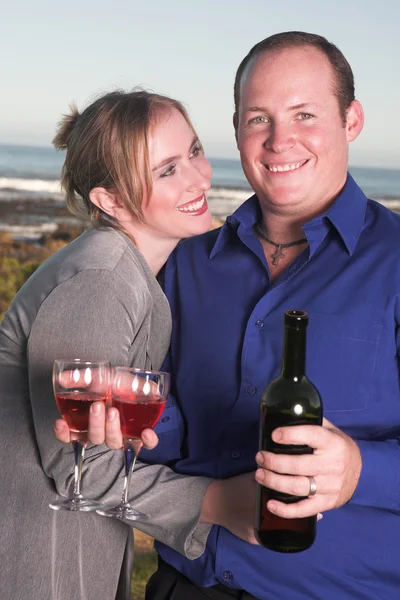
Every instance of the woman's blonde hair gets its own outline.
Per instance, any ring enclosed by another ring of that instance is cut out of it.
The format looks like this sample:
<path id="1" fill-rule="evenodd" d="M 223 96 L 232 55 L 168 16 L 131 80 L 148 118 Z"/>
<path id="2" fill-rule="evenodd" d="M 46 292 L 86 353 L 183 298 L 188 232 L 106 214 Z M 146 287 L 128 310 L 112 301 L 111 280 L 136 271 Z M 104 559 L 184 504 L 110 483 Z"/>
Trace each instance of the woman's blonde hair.
<path id="1" fill-rule="evenodd" d="M 66 150 L 66 155 L 61 174 L 61 184 L 66 194 L 66 203 L 70 211 L 81 219 L 90 220 L 94 226 L 109 225 L 119 228 L 115 221 L 89 200 L 89 192 L 96 187 L 102 187 L 118 195 L 124 206 L 133 216 L 142 219 L 142 201 L 150 197 L 152 192 L 152 179 L 149 161 L 148 143 L 150 129 L 157 123 L 157 119 L 175 109 L 181 113 L 194 133 L 194 128 L 184 107 L 180 102 L 171 98 L 143 90 L 128 92 L 119 90 L 105 94 L 96 100 L 80 114 L 75 105 L 70 106 L 71 113 L 63 117 L 59 124 L 53 144 L 57 150 Z"/>

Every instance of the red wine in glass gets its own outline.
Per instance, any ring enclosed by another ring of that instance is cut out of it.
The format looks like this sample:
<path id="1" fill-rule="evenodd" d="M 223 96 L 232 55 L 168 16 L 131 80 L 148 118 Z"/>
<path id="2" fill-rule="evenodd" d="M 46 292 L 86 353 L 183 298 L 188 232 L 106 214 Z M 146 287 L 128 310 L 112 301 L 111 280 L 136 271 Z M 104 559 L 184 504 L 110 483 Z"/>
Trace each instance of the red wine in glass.
<path id="1" fill-rule="evenodd" d="M 122 434 L 124 438 L 139 439 L 144 429 L 149 428 L 153 428 L 163 413 L 165 407 L 166 399 L 160 395 L 154 394 L 145 395 L 141 393 L 132 393 L 128 395 L 112 398 L 112 405 L 119 410 Z"/>
<path id="2" fill-rule="evenodd" d="M 84 498 L 81 491 L 82 470 L 86 446 L 90 406 L 96 401 L 106 402 L 110 396 L 111 364 L 107 361 L 87 361 L 79 359 L 55 359 L 53 369 L 53 389 L 57 405 L 61 415 L 68 425 L 71 432 L 75 434 L 72 443 L 74 451 L 75 468 L 74 473 L 74 487 L 72 497 L 57 499 L 48 505 L 54 510 L 79 511 L 91 511 L 100 508 L 101 504 L 95 500 Z"/>
<path id="3" fill-rule="evenodd" d="M 136 368 L 122 367 L 115 367 L 112 378 L 111 389 L 112 405 L 118 409 L 120 414 L 121 430 L 124 442 L 124 460 L 125 472 L 123 492 L 120 503 L 116 506 L 95 511 L 101 515 L 113 518 L 134 521 L 138 520 L 145 521 L 149 516 L 137 510 L 130 505 L 128 498 L 131 476 L 134 469 L 138 454 L 142 445 L 141 436 L 144 429 L 154 427 L 162 414 L 165 407 L 170 385 L 170 375 L 164 372 L 140 370 Z"/>
<path id="4" fill-rule="evenodd" d="M 80 433 L 88 432 L 89 414 L 91 405 L 95 402 L 102 402 L 105 404 L 107 400 L 106 396 L 103 394 L 93 392 L 73 391 L 68 392 L 64 391 L 56 394 L 56 402 L 62 418 L 66 421 L 69 427 L 70 431 Z"/>

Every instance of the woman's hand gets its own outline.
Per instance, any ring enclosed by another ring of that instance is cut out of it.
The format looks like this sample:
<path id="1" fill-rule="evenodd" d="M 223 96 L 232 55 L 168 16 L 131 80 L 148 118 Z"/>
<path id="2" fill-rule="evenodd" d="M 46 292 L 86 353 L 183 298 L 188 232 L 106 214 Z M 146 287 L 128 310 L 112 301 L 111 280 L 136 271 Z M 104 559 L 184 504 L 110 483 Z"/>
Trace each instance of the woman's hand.
<path id="1" fill-rule="evenodd" d="M 236 536 L 245 541 L 251 544 L 258 544 L 254 534 L 254 528 L 256 497 L 256 483 L 253 471 L 252 472 L 225 479 L 215 480 L 209 485 L 204 498 L 200 522 L 219 525 L 224 527 Z"/>
<path id="2" fill-rule="evenodd" d="M 111 449 L 122 449 L 123 441 L 120 425 L 119 413 L 117 409 L 113 407 L 106 408 L 102 402 L 95 402 L 91 405 L 89 417 L 89 424 L 87 436 L 87 440 L 93 444 L 97 445 L 105 443 Z M 66 422 L 62 418 L 55 420 L 54 429 L 55 438 L 64 443 L 69 443 L 75 439 L 82 436 L 82 434 L 71 432 Z M 141 437 L 144 448 L 150 450 L 156 447 L 159 441 L 156 433 L 150 429 L 145 429 L 142 433 Z"/>

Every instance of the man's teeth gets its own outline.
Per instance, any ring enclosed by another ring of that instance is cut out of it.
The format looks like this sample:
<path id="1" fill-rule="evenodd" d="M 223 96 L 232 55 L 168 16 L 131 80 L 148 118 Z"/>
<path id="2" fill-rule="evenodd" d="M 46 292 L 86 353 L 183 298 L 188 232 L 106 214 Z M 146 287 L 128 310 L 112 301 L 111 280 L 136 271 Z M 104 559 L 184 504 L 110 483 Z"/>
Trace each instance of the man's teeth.
<path id="1" fill-rule="evenodd" d="M 205 200 L 204 195 L 202 199 L 198 201 L 181 207 L 177 207 L 178 210 L 185 212 L 197 211 L 198 210 L 204 205 Z"/>
<path id="2" fill-rule="evenodd" d="M 267 167 L 270 171 L 275 172 L 281 172 L 292 171 L 297 169 L 301 167 L 304 163 L 302 162 L 298 162 L 296 163 L 281 165 L 267 165 Z"/>

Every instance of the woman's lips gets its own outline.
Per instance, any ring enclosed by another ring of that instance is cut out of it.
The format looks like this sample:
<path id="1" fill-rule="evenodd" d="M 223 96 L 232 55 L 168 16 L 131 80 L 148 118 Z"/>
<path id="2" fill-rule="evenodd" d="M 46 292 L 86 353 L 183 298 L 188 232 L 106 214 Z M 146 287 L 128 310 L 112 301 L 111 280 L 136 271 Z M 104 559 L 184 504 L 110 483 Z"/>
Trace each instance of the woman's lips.
<path id="1" fill-rule="evenodd" d="M 197 216 L 202 214 L 207 211 L 208 205 L 204 194 L 196 199 L 184 204 L 177 207 L 177 210 L 185 214 L 193 216 Z"/>

